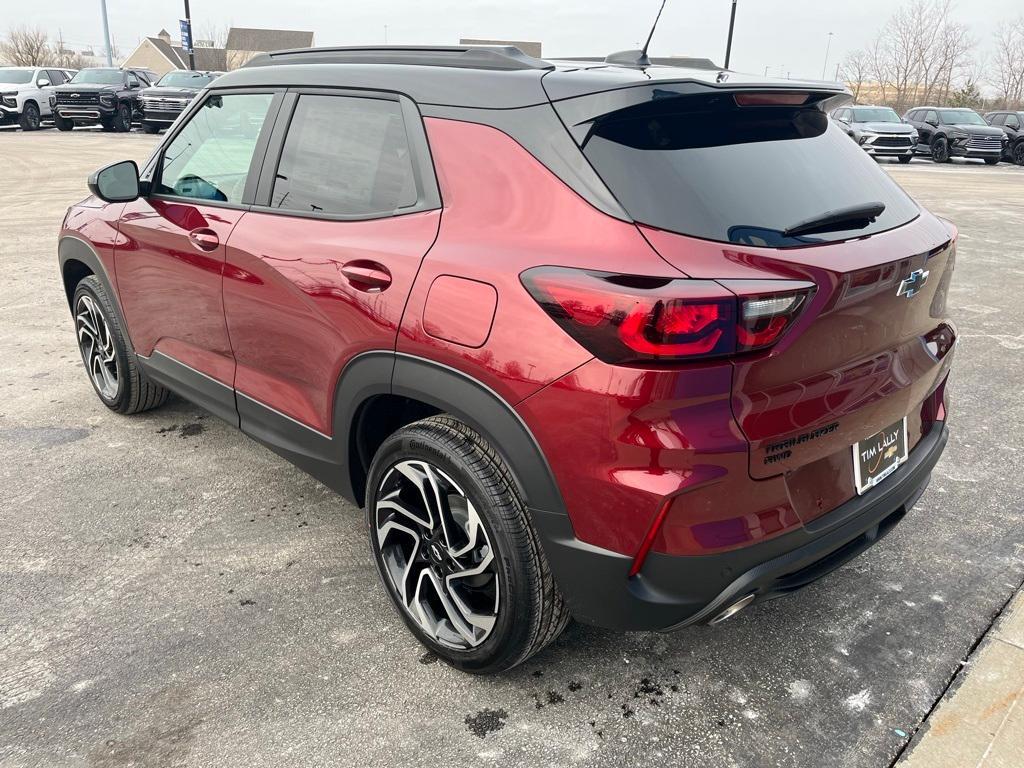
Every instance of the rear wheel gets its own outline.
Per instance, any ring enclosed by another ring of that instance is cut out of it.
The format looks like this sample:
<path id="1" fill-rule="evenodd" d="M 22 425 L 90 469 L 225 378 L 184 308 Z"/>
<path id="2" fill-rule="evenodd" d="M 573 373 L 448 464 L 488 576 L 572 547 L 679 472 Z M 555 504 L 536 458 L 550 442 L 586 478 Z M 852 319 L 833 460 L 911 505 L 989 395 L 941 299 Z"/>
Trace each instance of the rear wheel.
<path id="1" fill-rule="evenodd" d="M 41 124 L 41 120 L 39 108 L 35 103 L 30 101 L 26 103 L 19 119 L 19 124 L 22 130 L 29 131 L 39 130 Z"/>
<path id="2" fill-rule="evenodd" d="M 142 128 L 143 132 L 147 134 L 155 134 L 159 133 L 160 128 L 156 123 L 142 122 Z"/>
<path id="3" fill-rule="evenodd" d="M 56 115 L 54 115 L 54 121 L 56 128 L 60 131 L 70 131 L 74 128 L 74 124 L 73 120 Z"/>
<path id="4" fill-rule="evenodd" d="M 898 159 L 901 164 L 908 164 L 912 161 L 912 156 L 906 155 L 901 155 Z"/>
<path id="5" fill-rule="evenodd" d="M 98 396 L 107 407 L 119 413 L 132 414 L 158 407 L 166 401 L 169 393 L 165 388 L 149 380 L 137 365 L 133 354 L 129 351 L 110 299 L 100 281 L 91 274 L 78 283 L 73 298 L 73 309 L 80 352 L 91 382 Z"/>
<path id="6" fill-rule="evenodd" d="M 937 163 L 944 163 L 948 162 L 950 158 L 948 142 L 945 138 L 940 137 L 933 140 L 931 146 L 932 160 Z"/>
<path id="7" fill-rule="evenodd" d="M 532 656 L 557 637 L 570 619 L 508 468 L 487 441 L 463 423 L 449 416 L 435 416 L 407 426 L 389 437 L 374 456 L 368 480 L 367 512 L 371 549 L 383 583 L 403 620 L 420 642 L 451 665 L 468 672 L 481 674 L 505 671 Z"/>

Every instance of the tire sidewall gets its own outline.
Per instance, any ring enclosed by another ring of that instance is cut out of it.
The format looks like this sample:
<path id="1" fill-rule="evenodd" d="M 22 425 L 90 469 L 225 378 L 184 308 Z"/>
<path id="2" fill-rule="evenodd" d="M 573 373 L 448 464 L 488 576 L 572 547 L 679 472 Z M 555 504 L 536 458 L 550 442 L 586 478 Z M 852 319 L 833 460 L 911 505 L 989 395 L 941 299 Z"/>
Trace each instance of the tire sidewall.
<path id="1" fill-rule="evenodd" d="M 940 137 L 933 142 L 932 151 L 933 160 L 938 163 L 943 163 L 948 162 L 950 158 L 949 156 L 948 141 L 944 138 Z"/>
<path id="2" fill-rule="evenodd" d="M 426 647 L 451 665 L 468 672 L 485 672 L 508 667 L 528 635 L 531 619 L 528 613 L 528 589 L 523 564 L 518 562 L 512 533 L 493 509 L 494 502 L 489 492 L 459 457 L 431 436 L 429 430 L 412 425 L 387 439 L 375 456 L 368 476 L 366 514 L 369 544 L 372 556 L 383 585 L 394 608 L 417 639 Z M 478 511 L 483 525 L 495 554 L 495 562 L 500 594 L 498 617 L 490 636 L 478 647 L 466 650 L 453 649 L 440 645 L 424 633 L 399 603 L 383 564 L 380 551 L 375 540 L 375 507 L 381 482 L 398 462 L 412 459 L 424 461 L 443 471 L 460 487 Z"/>
<path id="3" fill-rule="evenodd" d="M 28 131 L 33 131 L 38 129 L 41 124 L 41 114 L 38 106 L 32 102 L 27 102 L 24 107 L 21 124 L 22 129 Z M 29 119 L 30 115 L 34 115 L 34 119 Z"/>
<path id="4" fill-rule="evenodd" d="M 121 103 L 118 107 L 113 123 L 114 130 L 117 132 L 129 132 L 131 128 L 131 108 L 125 103 Z"/>
<path id="5" fill-rule="evenodd" d="M 78 341 L 77 319 L 79 299 L 84 294 L 92 298 L 99 308 L 107 324 L 115 349 L 118 371 L 118 383 L 117 390 L 113 398 L 106 398 L 96 386 L 89 369 L 89 365 L 79 344 L 80 356 L 86 369 L 86 375 L 96 394 L 108 408 L 119 410 L 130 395 L 128 358 L 129 354 L 119 325 L 111 304 L 99 280 L 92 276 L 83 279 L 78 285 L 73 296 L 72 311 L 77 345 Z"/>

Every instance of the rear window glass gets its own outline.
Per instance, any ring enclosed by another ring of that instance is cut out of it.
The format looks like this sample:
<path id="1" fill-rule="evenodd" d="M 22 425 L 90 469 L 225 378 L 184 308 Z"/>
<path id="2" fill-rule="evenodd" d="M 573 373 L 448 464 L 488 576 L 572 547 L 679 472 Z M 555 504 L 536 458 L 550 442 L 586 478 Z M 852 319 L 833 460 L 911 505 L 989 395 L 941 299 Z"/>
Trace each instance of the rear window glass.
<path id="1" fill-rule="evenodd" d="M 597 118 L 583 143 L 583 151 L 628 213 L 639 222 L 663 229 L 715 241 L 783 247 L 842 240 L 899 227 L 919 215 L 917 206 L 889 176 L 816 107 L 737 106 L 731 97 L 677 96 L 659 99 L 655 90 L 653 100 Z M 860 207 L 877 202 L 886 206 L 873 223 L 858 221 L 841 228 L 794 236 L 783 232 L 829 212 Z"/>

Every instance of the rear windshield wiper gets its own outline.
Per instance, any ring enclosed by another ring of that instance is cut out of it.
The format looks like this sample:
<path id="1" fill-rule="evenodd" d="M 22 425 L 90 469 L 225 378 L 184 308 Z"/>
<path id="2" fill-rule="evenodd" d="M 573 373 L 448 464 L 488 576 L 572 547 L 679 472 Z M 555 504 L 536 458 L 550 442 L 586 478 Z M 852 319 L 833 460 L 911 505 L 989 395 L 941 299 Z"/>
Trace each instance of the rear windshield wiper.
<path id="1" fill-rule="evenodd" d="M 856 228 L 857 223 L 861 227 L 873 222 L 885 209 L 885 204 L 881 202 L 872 202 L 864 204 L 833 210 L 800 222 L 784 230 L 782 234 L 786 237 L 791 237 L 822 232 Z"/>

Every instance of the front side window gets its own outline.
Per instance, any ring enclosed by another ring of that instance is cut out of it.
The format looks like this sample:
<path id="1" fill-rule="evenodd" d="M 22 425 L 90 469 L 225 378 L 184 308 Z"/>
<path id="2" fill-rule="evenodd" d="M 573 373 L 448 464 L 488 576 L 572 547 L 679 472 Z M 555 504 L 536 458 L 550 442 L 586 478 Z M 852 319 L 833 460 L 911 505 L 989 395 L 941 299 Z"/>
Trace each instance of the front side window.
<path id="1" fill-rule="evenodd" d="M 1020 129 L 1020 122 L 1017 116 L 1013 115 L 1007 115 L 1005 121 L 1005 125 L 1013 129 Z"/>
<path id="2" fill-rule="evenodd" d="M 298 212 L 356 216 L 389 215 L 416 204 L 417 192 L 410 151 L 400 105 L 397 101 L 369 98 L 317 95 L 301 95 L 297 102 L 286 137 L 276 175 L 270 203 L 271 207 Z"/>
<path id="3" fill-rule="evenodd" d="M 237 204 L 241 202 L 250 165 L 257 142 L 274 94 L 245 94 L 211 95 L 192 116 L 166 149 L 163 156 L 157 192 L 164 195 Z"/>
<path id="4" fill-rule="evenodd" d="M 124 74 L 121 70 L 107 69 L 86 69 L 79 71 L 71 81 L 72 84 L 89 84 L 118 85 L 124 83 Z"/>
<path id="5" fill-rule="evenodd" d="M 925 116 L 924 121 L 930 123 L 938 123 L 938 114 L 934 111 L 928 111 Z"/>

